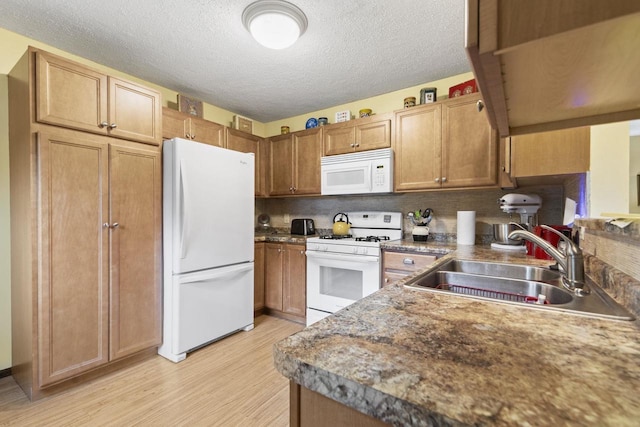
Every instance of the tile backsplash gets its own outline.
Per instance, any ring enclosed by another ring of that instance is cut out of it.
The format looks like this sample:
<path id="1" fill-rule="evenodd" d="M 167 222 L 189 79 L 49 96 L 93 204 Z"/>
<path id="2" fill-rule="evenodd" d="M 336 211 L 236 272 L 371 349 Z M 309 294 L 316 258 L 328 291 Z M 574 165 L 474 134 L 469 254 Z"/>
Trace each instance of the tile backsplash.
<path id="1" fill-rule="evenodd" d="M 538 222 L 548 224 L 561 224 L 563 215 L 565 196 L 579 201 L 581 187 L 579 178 L 568 180 L 564 184 L 522 187 L 515 190 L 503 190 L 499 189 L 406 193 L 375 195 L 332 196 L 258 199 L 256 203 L 256 217 L 261 213 L 267 213 L 271 218 L 271 226 L 287 228 L 289 224 L 285 222 L 285 214 L 291 218 L 313 218 L 317 229 L 331 228 L 333 216 L 338 212 L 361 211 L 398 211 L 404 214 L 419 209 L 431 208 L 434 212 L 434 218 L 430 225 L 430 233 L 435 234 L 456 234 L 456 219 L 458 210 L 476 210 L 476 235 L 492 235 L 491 224 L 507 222 L 511 220 L 518 222 L 520 216 L 516 214 L 511 216 L 499 210 L 498 199 L 508 193 L 533 193 L 542 197 L 542 207 L 538 213 Z M 404 227 L 405 235 L 409 235 L 413 226 L 405 216 Z"/>

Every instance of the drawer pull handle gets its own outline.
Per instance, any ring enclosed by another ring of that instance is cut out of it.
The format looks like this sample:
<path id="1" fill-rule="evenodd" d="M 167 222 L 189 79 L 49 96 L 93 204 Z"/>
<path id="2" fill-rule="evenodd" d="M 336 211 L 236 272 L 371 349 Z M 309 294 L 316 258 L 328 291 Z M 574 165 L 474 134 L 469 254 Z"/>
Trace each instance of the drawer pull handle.
<path id="1" fill-rule="evenodd" d="M 414 265 L 415 263 L 415 261 L 413 259 L 409 258 L 404 258 L 403 260 L 403 264 L 408 265 Z"/>

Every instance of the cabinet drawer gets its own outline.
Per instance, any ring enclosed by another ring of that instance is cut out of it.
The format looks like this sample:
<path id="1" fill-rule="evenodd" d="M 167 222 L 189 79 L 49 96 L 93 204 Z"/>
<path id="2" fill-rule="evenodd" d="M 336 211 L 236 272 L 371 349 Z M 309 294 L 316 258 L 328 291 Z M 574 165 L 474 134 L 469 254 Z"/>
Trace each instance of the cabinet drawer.
<path id="1" fill-rule="evenodd" d="M 382 287 L 384 287 L 392 284 L 408 276 L 410 274 L 408 273 L 396 272 L 388 271 L 384 271 L 383 274 Z"/>
<path id="2" fill-rule="evenodd" d="M 433 263 L 437 259 L 435 255 L 430 255 L 402 252 L 384 252 L 384 270 L 399 270 L 411 273 L 422 269 Z"/>

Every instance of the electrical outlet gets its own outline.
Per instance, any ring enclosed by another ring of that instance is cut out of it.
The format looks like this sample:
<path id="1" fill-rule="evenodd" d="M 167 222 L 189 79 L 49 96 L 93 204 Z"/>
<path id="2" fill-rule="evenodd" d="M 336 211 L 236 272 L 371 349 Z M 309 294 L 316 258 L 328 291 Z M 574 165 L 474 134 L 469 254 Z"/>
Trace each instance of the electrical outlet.
<path id="1" fill-rule="evenodd" d="M 283 218 L 285 224 L 289 224 L 290 222 L 290 216 L 289 214 L 285 214 L 284 213 Z"/>

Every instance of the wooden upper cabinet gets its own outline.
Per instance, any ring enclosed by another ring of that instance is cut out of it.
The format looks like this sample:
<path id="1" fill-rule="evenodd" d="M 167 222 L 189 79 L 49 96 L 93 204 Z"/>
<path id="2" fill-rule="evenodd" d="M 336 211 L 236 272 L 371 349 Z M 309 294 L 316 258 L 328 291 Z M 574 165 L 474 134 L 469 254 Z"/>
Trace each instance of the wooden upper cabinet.
<path id="1" fill-rule="evenodd" d="M 421 105 L 396 112 L 395 124 L 394 171 L 395 176 L 394 183 L 395 191 L 407 191 L 440 188 L 440 171 L 442 151 L 442 137 L 441 133 L 442 117 L 442 109 L 440 103 Z"/>
<path id="2" fill-rule="evenodd" d="M 407 191 L 454 188 L 473 188 L 497 185 L 498 140 L 496 132 L 492 130 L 484 111 L 479 111 L 478 102 L 480 98 L 479 94 L 472 94 L 431 104 L 425 104 L 396 112 L 395 129 L 395 191 Z"/>
<path id="3" fill-rule="evenodd" d="M 116 137 L 152 144 L 158 144 L 161 140 L 161 99 L 159 93 L 143 86 L 109 76 L 109 135 Z"/>
<path id="4" fill-rule="evenodd" d="M 299 195 L 321 194 L 321 180 L 320 165 L 322 153 L 322 132 L 321 128 L 316 128 L 298 132 L 293 134 L 293 193 Z"/>
<path id="5" fill-rule="evenodd" d="M 526 177 L 581 173 L 589 171 L 590 165 L 590 127 L 585 127 L 576 128 L 553 131 L 536 134 L 524 135 L 511 137 L 510 145 L 511 169 L 511 177 Z"/>
<path id="6" fill-rule="evenodd" d="M 638 42 L 640 35 L 640 3 L 636 0 L 623 0 L 612 2 L 597 0 L 566 1 L 548 0 L 524 1 L 500 0 L 467 0 L 465 45 L 476 78 L 488 108 L 490 121 L 503 137 L 640 118 L 638 96 L 640 92 Z"/>
<path id="7" fill-rule="evenodd" d="M 391 147 L 391 120 L 393 115 L 388 113 L 340 123 L 324 126 L 324 155 L 328 155 L 343 154 L 352 152 L 386 148 Z"/>
<path id="8" fill-rule="evenodd" d="M 82 130 L 107 135 L 108 127 L 100 124 L 107 123 L 108 117 L 107 103 L 108 97 L 108 89 L 107 76 L 73 62 L 68 61 L 48 53 L 37 51 L 35 55 L 36 120 L 39 122 Z"/>
<path id="9" fill-rule="evenodd" d="M 108 76 L 79 64 L 42 51 L 35 51 L 36 121 L 43 123 L 76 129 L 150 144 L 159 145 L 161 141 L 161 96 L 159 92 L 131 82 Z"/>
<path id="10" fill-rule="evenodd" d="M 230 128 L 226 128 L 226 134 L 227 148 L 236 151 L 255 154 L 255 196 L 266 196 L 265 185 L 265 173 L 264 156 L 263 154 L 265 143 L 264 139 L 246 132 Z"/>
<path id="11" fill-rule="evenodd" d="M 114 360 L 161 344 L 162 246 L 161 230 L 162 226 L 162 186 L 161 182 L 162 168 L 160 150 L 156 148 L 142 149 L 110 144 L 110 193 L 111 207 L 109 223 L 119 225 L 110 229 L 111 240 L 110 351 L 110 360 Z"/>
<path id="12" fill-rule="evenodd" d="M 320 160 L 322 153 L 322 128 L 314 128 L 289 134 L 275 136 L 269 139 L 269 195 L 273 196 L 282 195 L 301 195 L 320 194 L 321 189 Z"/>
<path id="13" fill-rule="evenodd" d="M 450 188 L 489 186 L 497 184 L 498 139 L 497 134 L 491 127 L 482 104 L 479 94 L 474 94 L 451 99 L 442 103 L 442 163 L 441 180 L 443 188 Z"/>
<path id="14" fill-rule="evenodd" d="M 162 139 L 169 139 L 178 137 L 224 148 L 226 147 L 225 138 L 225 127 L 219 124 L 176 111 L 176 110 L 165 107 L 162 110 L 163 120 Z"/>

